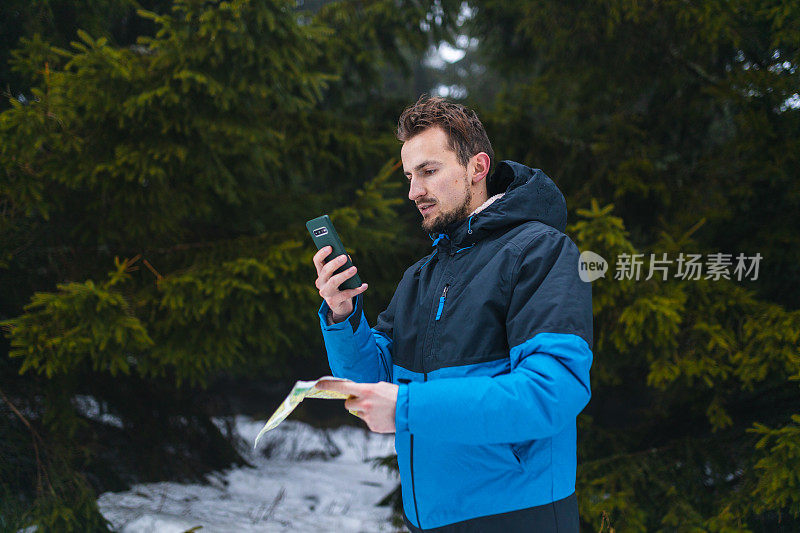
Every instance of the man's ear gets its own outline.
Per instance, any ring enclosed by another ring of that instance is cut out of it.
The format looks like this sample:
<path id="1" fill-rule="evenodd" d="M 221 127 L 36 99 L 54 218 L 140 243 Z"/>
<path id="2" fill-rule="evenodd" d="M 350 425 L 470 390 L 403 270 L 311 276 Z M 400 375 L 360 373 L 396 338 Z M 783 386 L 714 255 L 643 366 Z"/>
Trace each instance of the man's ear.
<path id="1" fill-rule="evenodd" d="M 472 178 L 471 180 L 473 184 L 479 183 L 487 177 L 490 167 L 490 157 L 484 152 L 480 152 L 472 157 L 469 162 Z"/>

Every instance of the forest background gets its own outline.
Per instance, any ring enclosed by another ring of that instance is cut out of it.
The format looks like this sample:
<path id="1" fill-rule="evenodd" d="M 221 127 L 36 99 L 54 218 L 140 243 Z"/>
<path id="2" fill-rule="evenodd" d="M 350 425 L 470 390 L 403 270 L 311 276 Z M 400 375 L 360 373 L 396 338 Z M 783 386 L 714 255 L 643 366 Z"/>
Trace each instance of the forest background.
<path id="1" fill-rule="evenodd" d="M 320 304 L 304 221 L 329 212 L 370 290 L 364 309 L 371 324 L 385 306 L 405 268 L 430 250 L 398 167 L 399 145 L 393 134 L 398 114 L 422 93 L 440 94 L 475 108 L 487 128 L 497 156 L 543 169 L 567 196 L 570 238 L 609 261 L 609 274 L 593 283 L 595 341 L 591 402 L 579 419 L 578 494 L 585 531 L 797 531 L 800 526 L 800 236 L 800 4 L 762 0 L 705 1 L 559 0 L 415 1 L 4 0 L 0 13 L 0 321 L 0 531 L 38 524 L 41 531 L 106 530 L 95 502 L 97 494 L 141 481 L 202 479 L 203 473 L 243 461 L 210 417 L 260 409 L 295 380 L 328 374 L 316 311 Z M 707 270 L 696 280 L 677 276 L 681 253 L 731 261 L 725 275 Z M 77 403 L 88 396 L 122 424 L 110 425 L 84 416 Z M 613 279 L 618 260 L 642 256 L 640 279 Z M 735 275 L 738 254 L 761 257 L 758 274 Z M 348 423 L 344 409 L 323 417 L 329 424 Z"/>

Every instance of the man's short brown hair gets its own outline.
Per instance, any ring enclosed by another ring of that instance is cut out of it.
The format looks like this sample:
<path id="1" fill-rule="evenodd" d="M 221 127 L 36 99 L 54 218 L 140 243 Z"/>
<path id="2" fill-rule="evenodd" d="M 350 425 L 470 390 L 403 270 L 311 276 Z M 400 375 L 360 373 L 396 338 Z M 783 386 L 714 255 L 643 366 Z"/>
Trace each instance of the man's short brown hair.
<path id="1" fill-rule="evenodd" d="M 484 128 L 481 122 L 474 111 L 460 104 L 449 102 L 440 97 L 430 97 L 424 93 L 416 103 L 406 108 L 398 119 L 397 139 L 403 142 L 428 129 L 435 126 L 441 127 L 447 135 L 448 145 L 457 155 L 457 159 L 462 166 L 466 167 L 471 157 L 481 152 L 485 152 L 489 156 L 490 164 L 494 164 L 494 155 L 492 147 Z"/>

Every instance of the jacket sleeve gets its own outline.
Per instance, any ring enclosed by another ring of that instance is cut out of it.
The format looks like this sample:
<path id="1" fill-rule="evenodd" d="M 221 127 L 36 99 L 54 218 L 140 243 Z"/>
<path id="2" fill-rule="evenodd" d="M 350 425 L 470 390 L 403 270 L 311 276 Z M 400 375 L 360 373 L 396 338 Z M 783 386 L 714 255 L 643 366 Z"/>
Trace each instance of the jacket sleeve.
<path id="1" fill-rule="evenodd" d="M 392 382 L 392 327 L 394 312 L 394 297 L 387 309 L 380 314 L 375 328 L 370 328 L 363 312 L 361 293 L 354 298 L 354 310 L 346 320 L 333 324 L 328 324 L 327 315 L 330 308 L 324 300 L 318 312 L 329 364 L 334 376 L 349 379 L 361 383 L 369 383 L 381 381 Z"/>
<path id="2" fill-rule="evenodd" d="M 472 444 L 511 443 L 553 436 L 578 415 L 590 399 L 589 371 L 592 360 L 592 312 L 590 284 L 580 280 L 578 273 L 579 252 L 576 246 L 566 235 L 552 230 L 536 235 L 522 252 L 514 268 L 506 321 L 506 331 L 510 353 L 510 372 L 502 375 L 436 379 L 425 382 L 412 382 L 399 388 L 395 422 L 398 429 L 442 439 Z"/>

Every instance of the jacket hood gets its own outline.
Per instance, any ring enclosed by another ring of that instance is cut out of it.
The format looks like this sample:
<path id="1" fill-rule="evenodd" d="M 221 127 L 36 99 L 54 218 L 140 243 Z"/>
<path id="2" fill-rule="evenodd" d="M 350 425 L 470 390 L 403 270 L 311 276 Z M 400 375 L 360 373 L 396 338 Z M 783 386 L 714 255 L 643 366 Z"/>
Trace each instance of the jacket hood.
<path id="1" fill-rule="evenodd" d="M 542 171 L 512 161 L 504 160 L 499 163 L 496 169 L 487 182 L 488 197 L 500 193 L 505 193 L 484 209 L 459 222 L 455 222 L 448 226 L 445 233 L 430 236 L 434 241 L 433 245 L 442 247 L 447 251 L 455 252 L 470 246 L 493 232 L 530 221 L 538 221 L 546 224 L 561 232 L 565 231 L 567 218 L 566 203 L 563 195 L 553 181 Z"/>

